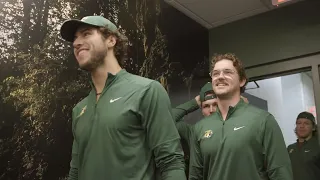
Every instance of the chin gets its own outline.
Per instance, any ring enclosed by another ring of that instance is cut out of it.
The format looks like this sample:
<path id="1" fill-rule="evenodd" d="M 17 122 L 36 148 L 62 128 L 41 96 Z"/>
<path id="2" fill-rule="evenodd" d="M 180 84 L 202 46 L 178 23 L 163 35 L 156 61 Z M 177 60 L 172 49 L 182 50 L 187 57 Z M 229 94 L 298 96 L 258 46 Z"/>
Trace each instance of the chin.
<path id="1" fill-rule="evenodd" d="M 307 138 L 309 136 L 303 133 L 301 133 L 299 134 L 298 132 L 298 137 L 303 138 Z"/>
<path id="2" fill-rule="evenodd" d="M 224 96 L 229 94 L 229 92 L 224 90 L 223 91 L 219 90 L 216 90 L 215 93 L 217 96 Z"/>
<path id="3" fill-rule="evenodd" d="M 91 63 L 89 62 L 85 63 L 79 64 L 80 69 L 88 71 L 92 71 L 93 69 L 93 67 Z"/>

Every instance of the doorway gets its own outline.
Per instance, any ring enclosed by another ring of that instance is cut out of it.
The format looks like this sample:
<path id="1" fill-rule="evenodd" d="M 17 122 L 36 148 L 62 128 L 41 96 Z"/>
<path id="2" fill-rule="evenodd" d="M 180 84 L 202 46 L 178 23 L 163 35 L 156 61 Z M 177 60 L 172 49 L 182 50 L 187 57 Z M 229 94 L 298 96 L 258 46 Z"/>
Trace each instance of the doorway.
<path id="1" fill-rule="evenodd" d="M 312 113 L 316 118 L 316 113 L 313 82 L 312 74 L 310 70 L 302 72 L 286 75 L 254 81 L 250 81 L 247 85 L 245 94 L 243 94 L 249 101 L 253 105 L 257 107 L 265 110 L 269 112 L 274 116 L 278 123 L 282 131 L 285 140 L 286 146 L 296 142 L 296 136 L 294 131 L 296 119 L 299 113 L 306 111 Z"/>

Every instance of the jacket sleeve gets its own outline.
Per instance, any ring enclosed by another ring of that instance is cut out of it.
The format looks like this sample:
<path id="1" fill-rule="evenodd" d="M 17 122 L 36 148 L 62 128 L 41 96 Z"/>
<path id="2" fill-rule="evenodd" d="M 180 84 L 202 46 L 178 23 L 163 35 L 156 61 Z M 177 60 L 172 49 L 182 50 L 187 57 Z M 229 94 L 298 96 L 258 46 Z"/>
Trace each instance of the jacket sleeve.
<path id="1" fill-rule="evenodd" d="M 180 122 L 184 116 L 199 109 L 199 107 L 195 99 L 193 99 L 191 100 L 172 109 L 172 111 L 173 117 L 175 122 Z"/>
<path id="2" fill-rule="evenodd" d="M 292 180 L 293 178 L 291 163 L 289 156 L 281 130 L 277 122 L 273 116 L 272 115 L 268 115 L 265 122 L 264 121 L 263 140 L 263 144 L 264 152 L 266 153 L 267 171 L 270 180 Z"/>
<path id="3" fill-rule="evenodd" d="M 198 137 L 197 136 L 197 132 L 196 127 L 194 127 L 192 133 L 192 140 L 190 146 L 190 156 L 189 175 L 189 180 L 203 180 L 203 159 L 200 148 L 200 142 Z"/>
<path id="4" fill-rule="evenodd" d="M 139 114 L 141 117 L 142 124 L 146 131 L 147 135 L 146 135 L 149 148 L 153 151 L 157 168 L 160 170 L 162 180 L 186 180 L 184 160 L 184 155 L 180 143 L 180 138 L 173 119 L 172 114 L 170 101 L 166 91 L 157 81 L 152 81 L 144 90 L 140 91 L 141 94 L 140 99 Z"/>
<path id="5" fill-rule="evenodd" d="M 180 121 L 176 123 L 176 126 L 179 134 L 181 138 L 181 139 L 185 140 L 188 144 L 190 147 L 190 142 L 192 129 L 192 125 L 187 123 L 184 121 Z"/>
<path id="6" fill-rule="evenodd" d="M 68 178 L 68 180 L 78 180 L 78 144 L 75 138 L 74 131 L 74 125 L 75 111 L 75 107 L 72 114 L 72 131 L 74 139 L 73 141 L 72 150 L 72 157 L 70 164 L 70 168 Z"/>
<path id="7" fill-rule="evenodd" d="M 77 143 L 74 139 L 72 149 L 72 160 L 71 160 L 69 173 L 68 180 L 78 180 L 78 160 L 77 162 L 78 156 L 77 151 L 78 145 L 77 147 Z"/>

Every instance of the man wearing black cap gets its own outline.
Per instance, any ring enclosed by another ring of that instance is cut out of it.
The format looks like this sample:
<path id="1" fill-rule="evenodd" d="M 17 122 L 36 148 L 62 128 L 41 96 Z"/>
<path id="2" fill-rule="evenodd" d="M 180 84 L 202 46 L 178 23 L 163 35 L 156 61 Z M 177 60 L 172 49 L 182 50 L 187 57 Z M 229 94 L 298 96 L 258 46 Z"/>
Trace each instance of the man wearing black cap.
<path id="1" fill-rule="evenodd" d="M 118 65 L 126 55 L 127 41 L 112 22 L 100 16 L 88 16 L 78 20 L 68 20 L 61 26 L 61 35 L 63 39 L 73 43 L 75 57 L 81 69 L 91 72 L 91 82 L 92 89 L 88 96 L 74 107 L 72 115 L 72 130 L 74 137 L 72 152 L 71 168 L 69 174 L 69 180 L 144 180 L 156 180 L 156 172 L 160 172 L 162 180 L 185 180 L 183 153 L 180 144 L 179 135 L 175 127 L 171 112 L 170 100 L 164 88 L 158 82 L 128 73 Z"/>
<path id="2" fill-rule="evenodd" d="M 193 125 L 186 123 L 183 119 L 184 116 L 195 111 L 201 107 L 202 114 L 206 117 L 215 112 L 216 108 L 216 102 L 214 93 L 212 89 L 212 85 L 210 81 L 202 87 L 198 96 L 191 100 L 172 109 L 173 116 L 175 121 L 176 121 L 176 126 L 177 128 L 182 141 L 181 142 L 182 146 L 183 146 L 186 158 L 186 166 L 188 167 L 188 162 L 190 149 L 190 142 L 192 134 L 192 129 Z M 188 176 L 188 169 L 187 169 L 186 173 Z"/>
<path id="3" fill-rule="evenodd" d="M 296 125 L 295 132 L 298 138 L 296 143 L 294 143 L 288 146 L 288 150 L 291 161 L 294 176 L 294 180 L 320 180 L 320 150 L 319 143 L 316 133 L 317 129 L 315 121 L 315 117 L 311 113 L 307 112 L 301 112 L 298 116 L 296 120 Z"/>
<path id="4" fill-rule="evenodd" d="M 205 116 L 207 116 L 215 112 L 215 108 L 216 104 L 214 102 L 215 96 L 213 91 L 211 82 L 209 82 L 205 84 L 201 89 L 198 96 L 197 96 L 193 99 L 189 101 L 174 108 L 173 109 L 174 119 L 177 121 L 181 120 L 184 116 L 199 109 L 200 106 L 201 108 L 202 114 Z"/>

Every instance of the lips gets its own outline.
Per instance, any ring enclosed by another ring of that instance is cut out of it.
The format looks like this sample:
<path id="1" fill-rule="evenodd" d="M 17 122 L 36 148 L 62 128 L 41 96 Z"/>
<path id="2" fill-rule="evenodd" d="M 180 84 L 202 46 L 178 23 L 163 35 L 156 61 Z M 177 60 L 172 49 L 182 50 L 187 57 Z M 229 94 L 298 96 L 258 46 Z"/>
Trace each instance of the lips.
<path id="1" fill-rule="evenodd" d="M 77 56 L 82 52 L 87 50 L 89 49 L 81 48 L 77 50 Z"/>
<path id="2" fill-rule="evenodd" d="M 227 84 L 218 84 L 215 86 L 227 86 Z"/>
<path id="3" fill-rule="evenodd" d="M 214 84 L 216 85 L 214 86 L 221 87 L 228 86 L 228 84 L 224 82 L 219 82 Z"/>

